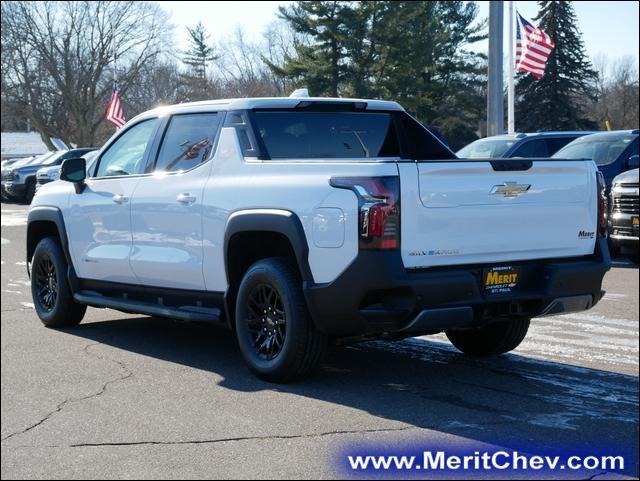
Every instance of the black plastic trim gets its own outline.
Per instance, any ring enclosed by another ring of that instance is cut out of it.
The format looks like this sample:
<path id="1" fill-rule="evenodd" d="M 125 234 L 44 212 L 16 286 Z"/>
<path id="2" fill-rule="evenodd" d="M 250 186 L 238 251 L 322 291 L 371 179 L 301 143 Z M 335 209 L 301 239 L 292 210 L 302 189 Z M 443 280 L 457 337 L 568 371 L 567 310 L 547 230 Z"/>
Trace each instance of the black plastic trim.
<path id="1" fill-rule="evenodd" d="M 313 278 L 308 261 L 309 250 L 302 224 L 297 215 L 290 211 L 277 209 L 254 209 L 234 212 L 229 218 L 225 229 L 224 248 L 225 272 L 229 284 L 228 254 L 229 244 L 234 235 L 245 232 L 273 232 L 282 234 L 288 238 L 293 248 L 303 281 L 308 282 L 313 282 Z"/>
<path id="2" fill-rule="evenodd" d="M 450 327 L 468 327 L 468 311 L 473 310 L 473 327 L 500 320 L 538 317 L 557 299 L 579 297 L 579 301 L 558 301 L 564 306 L 592 307 L 601 299 L 602 278 L 612 265 L 605 239 L 597 239 L 595 253 L 585 257 L 550 259 L 480 265 L 467 265 L 417 270 L 405 270 L 400 251 L 360 251 L 353 263 L 333 282 L 326 284 L 305 284 L 303 288 L 309 310 L 318 328 L 325 333 L 339 337 L 349 337 L 412 332 L 424 328 L 425 332 Z M 482 289 L 483 268 L 497 265 L 516 265 L 520 267 L 521 280 L 519 289 L 507 294 L 489 294 Z M 410 325 L 424 310 L 459 308 L 454 325 L 438 326 L 443 317 L 430 314 L 413 326 Z M 581 304 L 583 299 L 593 299 L 592 304 Z"/>
<path id="3" fill-rule="evenodd" d="M 423 310 L 408 324 L 400 330 L 401 332 L 416 333 L 445 329 L 453 327 L 471 326 L 474 320 L 474 313 L 472 307 L 466 306 L 464 307 L 443 308 L 435 309 L 427 309 Z"/>
<path id="4" fill-rule="evenodd" d="M 77 279 L 77 287 L 73 292 L 83 297 L 75 297 L 79 302 L 98 307 L 108 307 L 128 312 L 169 317 L 187 320 L 220 321 L 224 320 L 223 312 L 224 308 L 224 292 L 204 291 L 122 283 L 89 279 Z"/>
<path id="5" fill-rule="evenodd" d="M 217 308 L 210 308 L 199 311 L 191 311 L 187 309 L 170 307 L 159 304 L 154 304 L 147 302 L 124 299 L 117 299 L 103 296 L 98 293 L 87 291 L 81 291 L 74 294 L 74 298 L 77 302 L 91 306 L 109 308 L 125 312 L 139 314 L 178 319 L 187 321 L 220 322 L 221 309 Z"/>
<path id="6" fill-rule="evenodd" d="M 71 291 L 76 292 L 79 288 L 77 277 L 70 252 L 68 240 L 63 215 L 59 208 L 52 206 L 35 206 L 29 211 L 27 223 L 26 260 L 26 267 L 28 276 L 30 277 L 30 262 L 37 244 L 32 241 L 32 237 L 33 233 L 31 228 L 35 222 L 48 222 L 52 223 L 56 226 L 62 250 L 68 266 L 67 277 Z"/>
<path id="7" fill-rule="evenodd" d="M 573 312 L 578 312 L 590 309 L 594 304 L 594 297 L 591 295 L 581 295 L 577 296 L 570 296 L 558 298 L 549 303 L 548 305 L 539 316 L 539 317 L 556 315 Z"/>
<path id="8" fill-rule="evenodd" d="M 533 165 L 534 159 L 514 159 L 512 158 L 510 159 L 491 160 L 490 162 L 494 171 L 525 171 L 530 169 Z"/>
<path id="9" fill-rule="evenodd" d="M 60 241 L 63 252 L 68 265 L 72 265 L 67 236 L 63 216 L 59 208 L 51 206 L 35 206 L 29 212 L 27 222 L 26 256 L 27 266 L 30 262 L 36 245 L 33 245 L 33 249 L 30 248 L 32 232 L 31 228 L 34 222 L 51 222 L 55 224 L 57 228 Z"/>

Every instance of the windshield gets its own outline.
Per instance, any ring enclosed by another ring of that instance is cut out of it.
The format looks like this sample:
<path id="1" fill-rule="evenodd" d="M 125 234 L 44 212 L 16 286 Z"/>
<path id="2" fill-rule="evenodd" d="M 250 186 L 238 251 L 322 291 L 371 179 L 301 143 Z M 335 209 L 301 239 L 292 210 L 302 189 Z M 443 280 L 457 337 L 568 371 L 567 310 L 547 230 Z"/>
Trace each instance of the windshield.
<path id="1" fill-rule="evenodd" d="M 28 165 L 38 158 L 39 157 L 27 157 L 29 158 L 17 160 L 10 164 L 13 168 L 16 168 Z"/>
<path id="2" fill-rule="evenodd" d="M 36 165 L 40 164 L 50 158 L 54 156 L 57 152 L 55 151 L 53 152 L 48 152 L 45 154 L 38 156 L 36 156 L 33 160 L 29 161 L 27 165 Z"/>
<path id="3" fill-rule="evenodd" d="M 473 142 L 457 152 L 457 156 L 460 158 L 499 158 L 503 156 L 516 141 L 515 139 L 480 139 Z"/>
<path id="4" fill-rule="evenodd" d="M 633 135 L 623 135 L 619 136 L 609 135 L 597 135 L 580 138 L 572 142 L 565 147 L 554 154 L 551 158 L 578 159 L 587 159 L 592 160 L 599 166 L 610 164 L 616 160 L 636 137 Z"/>

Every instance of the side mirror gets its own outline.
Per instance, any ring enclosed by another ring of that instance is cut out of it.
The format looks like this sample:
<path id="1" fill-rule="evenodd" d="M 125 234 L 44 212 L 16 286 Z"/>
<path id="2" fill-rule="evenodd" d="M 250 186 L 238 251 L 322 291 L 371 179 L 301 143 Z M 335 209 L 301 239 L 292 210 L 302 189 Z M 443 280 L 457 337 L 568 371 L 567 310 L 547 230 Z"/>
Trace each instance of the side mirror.
<path id="1" fill-rule="evenodd" d="M 86 162 L 84 158 L 72 158 L 64 161 L 61 166 L 60 175 L 60 180 L 74 183 L 76 189 L 76 193 L 81 193 L 84 189 L 84 182 L 86 178 Z"/>
<path id="2" fill-rule="evenodd" d="M 630 156 L 627 161 L 627 170 L 630 170 L 638 168 L 640 163 L 639 160 L 639 155 L 637 154 L 633 154 L 635 155 Z"/>

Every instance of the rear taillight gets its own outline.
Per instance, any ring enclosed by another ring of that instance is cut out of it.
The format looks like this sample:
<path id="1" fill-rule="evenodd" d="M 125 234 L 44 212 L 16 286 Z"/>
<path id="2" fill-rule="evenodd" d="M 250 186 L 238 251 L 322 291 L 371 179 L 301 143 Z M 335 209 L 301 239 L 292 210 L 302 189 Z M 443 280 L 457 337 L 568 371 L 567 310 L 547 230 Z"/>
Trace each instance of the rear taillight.
<path id="1" fill-rule="evenodd" d="M 606 185 L 602 172 L 598 171 L 596 172 L 597 178 L 597 198 L 598 204 L 597 221 L 598 237 L 606 237 L 607 229 L 607 208 Z"/>
<path id="2" fill-rule="evenodd" d="M 358 198 L 359 204 L 359 248 L 364 249 L 398 249 L 400 245 L 400 193 L 399 178 L 395 176 L 383 176 L 379 177 L 342 177 L 330 179 L 330 186 L 352 190 Z"/>

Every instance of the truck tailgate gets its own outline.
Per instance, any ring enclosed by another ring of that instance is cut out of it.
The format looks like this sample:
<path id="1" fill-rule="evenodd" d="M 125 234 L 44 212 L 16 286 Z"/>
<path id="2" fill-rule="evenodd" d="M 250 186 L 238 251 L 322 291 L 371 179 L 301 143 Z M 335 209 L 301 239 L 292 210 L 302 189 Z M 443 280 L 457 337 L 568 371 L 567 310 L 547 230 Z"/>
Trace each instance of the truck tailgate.
<path id="1" fill-rule="evenodd" d="M 595 165 L 590 161 L 536 160 L 528 170 L 495 170 L 490 161 L 468 161 L 462 160 L 399 163 L 401 186 L 401 245 L 403 262 L 406 268 L 425 268 L 434 266 L 468 264 L 491 264 L 511 261 L 588 255 L 594 252 L 597 220 L 597 185 Z"/>

